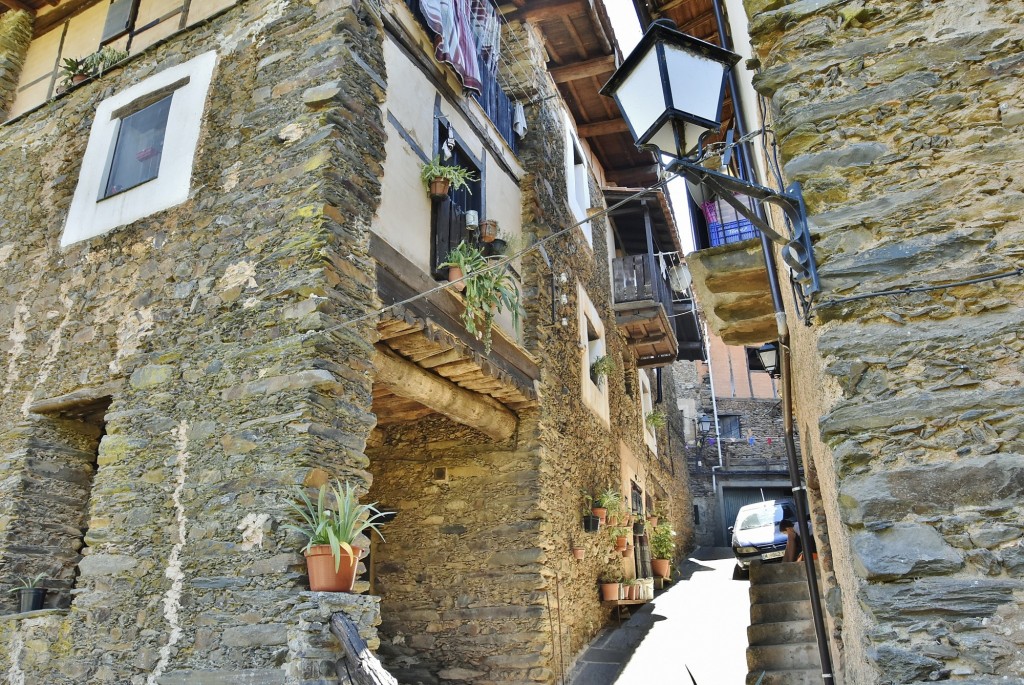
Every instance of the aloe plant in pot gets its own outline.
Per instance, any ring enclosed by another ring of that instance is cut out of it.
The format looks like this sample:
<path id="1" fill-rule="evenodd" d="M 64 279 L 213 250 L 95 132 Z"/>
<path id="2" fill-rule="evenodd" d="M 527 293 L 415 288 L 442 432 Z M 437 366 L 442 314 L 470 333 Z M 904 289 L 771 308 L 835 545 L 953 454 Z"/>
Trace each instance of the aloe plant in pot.
<path id="1" fill-rule="evenodd" d="M 375 504 L 360 504 L 354 486 L 347 482 L 343 484 L 337 482 L 331 485 L 325 484 L 321 486 L 317 500 L 313 502 L 302 487 L 297 490 L 298 501 L 290 504 L 302 521 L 301 525 L 285 524 L 290 528 L 303 534 L 309 540 L 302 550 L 306 557 L 311 591 L 350 592 L 353 586 L 357 568 L 362 549 L 354 544 L 360 536 L 367 536 L 374 531 L 383 539 L 379 526 L 386 515 L 375 509 Z M 333 499 L 333 503 L 328 502 L 328 495 Z"/>
<path id="2" fill-rule="evenodd" d="M 45 575 L 45 573 L 41 573 L 33 578 L 27 577 L 18 578 L 19 584 L 9 591 L 13 593 L 18 593 L 19 599 L 19 611 L 22 612 L 34 611 L 42 609 L 47 592 L 47 588 L 39 586 L 39 583 Z"/>

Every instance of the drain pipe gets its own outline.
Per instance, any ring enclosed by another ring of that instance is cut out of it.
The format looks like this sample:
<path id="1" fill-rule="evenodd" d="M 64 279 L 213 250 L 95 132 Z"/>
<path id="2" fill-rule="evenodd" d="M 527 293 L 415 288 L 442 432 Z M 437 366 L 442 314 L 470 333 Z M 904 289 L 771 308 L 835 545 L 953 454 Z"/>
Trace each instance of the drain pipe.
<path id="1" fill-rule="evenodd" d="M 824 621 L 813 557 L 810 550 L 811 539 L 807 524 L 808 515 L 805 504 L 806 487 L 801 482 L 799 472 L 799 460 L 796 452 L 793 419 L 792 362 L 787 318 L 782 300 L 772 245 L 766 236 L 761 234 L 762 250 L 768 274 L 769 286 L 777 322 L 779 345 L 779 359 L 781 374 L 784 439 L 791 484 L 797 511 L 797 524 L 804 560 L 812 612 L 812 617 L 820 659 L 822 678 L 824 685 L 833 685 L 835 681 L 828 637 Z M 741 112 L 740 93 L 734 71 L 730 69 L 728 73 L 728 83 L 733 96 L 737 127 L 742 137 L 746 132 Z M 712 1 L 722 48 L 727 46 L 724 17 L 721 6 L 722 0 Z M 740 146 L 739 162 L 750 179 L 755 179 L 749 146 Z"/>

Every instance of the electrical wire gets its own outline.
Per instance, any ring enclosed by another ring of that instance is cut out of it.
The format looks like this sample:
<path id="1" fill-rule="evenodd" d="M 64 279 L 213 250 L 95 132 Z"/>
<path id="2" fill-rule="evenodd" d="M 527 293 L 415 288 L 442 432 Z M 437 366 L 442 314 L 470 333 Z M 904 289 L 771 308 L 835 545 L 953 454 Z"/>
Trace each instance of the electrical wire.
<path id="1" fill-rule="evenodd" d="M 1016 269 L 995 274 L 938 285 L 912 287 L 870 292 L 846 297 L 821 300 L 811 308 L 812 312 L 824 308 L 851 302 L 880 297 L 928 292 L 999 280 L 1012 277 L 1024 275 L 1024 268 L 1016 268 Z"/>

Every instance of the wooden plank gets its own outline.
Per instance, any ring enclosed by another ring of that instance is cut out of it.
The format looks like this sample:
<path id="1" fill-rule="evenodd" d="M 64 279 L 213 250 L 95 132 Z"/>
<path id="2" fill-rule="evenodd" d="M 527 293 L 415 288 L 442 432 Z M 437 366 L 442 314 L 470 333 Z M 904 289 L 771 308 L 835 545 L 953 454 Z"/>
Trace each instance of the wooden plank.
<path id="1" fill-rule="evenodd" d="M 623 118 L 619 118 L 578 125 L 577 130 L 578 134 L 584 138 L 589 138 L 604 135 L 623 133 L 629 131 L 628 126 Z"/>
<path id="2" fill-rule="evenodd" d="M 21 0 L 0 0 L 0 4 L 1 4 L 13 10 L 21 10 L 34 15 L 36 11 L 33 7 Z"/>
<path id="3" fill-rule="evenodd" d="M 380 237 L 373 233 L 370 242 L 370 254 L 377 262 L 378 293 L 385 304 L 403 300 L 413 295 L 435 288 L 438 284 Z M 408 304 L 405 309 L 414 311 L 419 318 L 433 320 L 455 339 L 482 355 L 482 343 L 466 332 L 460 318 L 462 307 L 454 296 L 442 290 Z M 520 387 L 532 392 L 534 380 L 540 379 L 540 369 L 536 362 L 519 347 L 496 332 L 493 337 L 492 352 L 488 360 L 505 373 Z"/>
<path id="4" fill-rule="evenodd" d="M 33 37 L 36 38 L 48 32 L 52 29 L 84 11 L 95 4 L 94 0 L 66 0 L 57 5 L 55 9 L 37 17 L 33 30 Z"/>
<path id="5" fill-rule="evenodd" d="M 371 652 L 366 643 L 359 635 L 357 626 L 343 613 L 338 612 L 331 615 L 330 630 L 341 644 L 344 656 L 336 662 L 335 667 L 339 682 L 351 682 L 355 685 L 399 685 L 397 680 L 385 670 L 375 655 Z"/>
<path id="6" fill-rule="evenodd" d="M 549 72 L 557 84 L 607 73 L 615 70 L 615 55 L 608 55 L 552 68 Z"/>
<path id="7" fill-rule="evenodd" d="M 527 20 L 532 23 L 554 19 L 559 20 L 564 16 L 571 14 L 582 14 L 586 12 L 586 4 L 579 0 L 567 0 L 569 1 L 552 2 L 543 4 L 535 3 L 531 3 L 531 6 L 523 12 Z"/>
<path id="8" fill-rule="evenodd" d="M 39 414 L 59 414 L 76 411 L 86 407 L 91 407 L 96 404 L 119 393 L 124 385 L 123 381 L 119 380 L 92 387 L 80 389 L 67 394 L 38 400 L 29 405 L 29 412 Z"/>

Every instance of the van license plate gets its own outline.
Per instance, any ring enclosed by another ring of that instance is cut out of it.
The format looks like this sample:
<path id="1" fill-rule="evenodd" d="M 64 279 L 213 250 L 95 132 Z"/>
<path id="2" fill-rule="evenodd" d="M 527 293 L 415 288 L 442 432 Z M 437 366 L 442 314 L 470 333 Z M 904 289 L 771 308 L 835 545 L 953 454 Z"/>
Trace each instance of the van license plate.
<path id="1" fill-rule="evenodd" d="M 776 551 L 762 554 L 762 560 L 768 560 L 783 557 L 785 552 L 783 549 L 782 551 Z"/>

